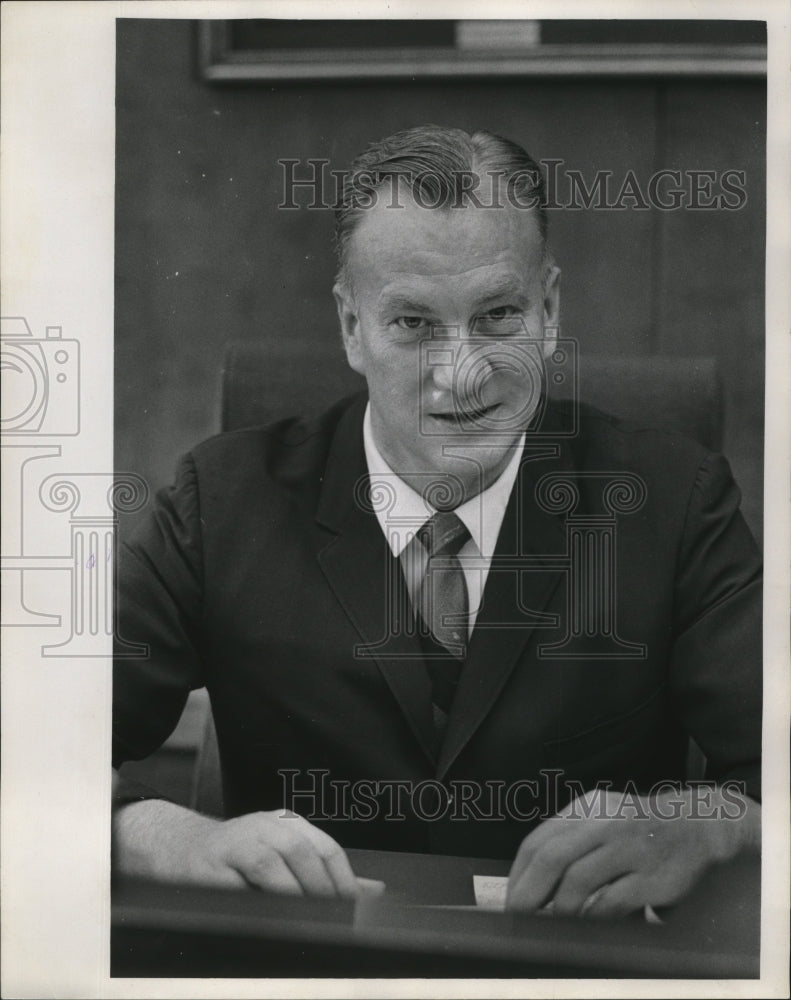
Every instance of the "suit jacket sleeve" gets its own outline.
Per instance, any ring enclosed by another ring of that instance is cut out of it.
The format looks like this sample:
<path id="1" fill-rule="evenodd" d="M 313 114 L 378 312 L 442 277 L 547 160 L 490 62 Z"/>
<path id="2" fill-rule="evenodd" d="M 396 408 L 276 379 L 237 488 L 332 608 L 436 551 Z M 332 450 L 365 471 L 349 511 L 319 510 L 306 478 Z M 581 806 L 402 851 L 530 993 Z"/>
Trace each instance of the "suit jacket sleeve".
<path id="1" fill-rule="evenodd" d="M 174 485 L 158 494 L 155 509 L 119 554 L 118 631 L 126 641 L 145 643 L 148 654 L 141 658 L 115 658 L 113 682 L 113 767 L 118 767 L 126 760 L 139 760 L 156 750 L 176 726 L 190 690 L 203 685 L 200 650 L 200 624 L 203 599 L 199 491 L 194 461 L 187 455 L 180 464 Z M 122 797 L 132 786 L 128 784 L 118 791 Z M 136 791 L 127 797 L 140 798 L 146 796 Z"/>
<path id="2" fill-rule="evenodd" d="M 676 577 L 674 624 L 675 639 L 670 666 L 671 689 L 681 721 L 707 756 L 707 776 L 721 782 L 728 780 L 743 781 L 748 795 L 760 799 L 761 714 L 762 710 L 762 641 L 761 564 L 759 552 L 739 509 L 740 494 L 724 457 L 710 454 L 701 464 L 690 497 L 679 553 Z"/>

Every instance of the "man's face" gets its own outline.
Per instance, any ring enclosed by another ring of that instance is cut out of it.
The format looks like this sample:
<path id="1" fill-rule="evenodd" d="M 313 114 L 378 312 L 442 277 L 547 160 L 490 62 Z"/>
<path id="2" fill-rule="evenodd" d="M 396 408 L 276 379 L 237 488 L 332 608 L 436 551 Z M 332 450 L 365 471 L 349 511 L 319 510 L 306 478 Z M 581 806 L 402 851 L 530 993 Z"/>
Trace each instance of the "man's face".
<path id="1" fill-rule="evenodd" d="M 365 214 L 350 239 L 347 272 L 350 286 L 334 288 L 349 365 L 367 378 L 374 439 L 391 468 L 419 490 L 426 484 L 426 474 L 450 473 L 460 478 L 467 497 L 490 485 L 505 468 L 538 403 L 540 355 L 547 346 L 532 343 L 556 333 L 559 296 L 559 271 L 554 267 L 544 276 L 542 245 L 534 213 L 509 206 L 489 209 L 470 207 L 433 210 L 418 206 L 410 195 L 402 192 L 398 209 L 385 196 Z"/>

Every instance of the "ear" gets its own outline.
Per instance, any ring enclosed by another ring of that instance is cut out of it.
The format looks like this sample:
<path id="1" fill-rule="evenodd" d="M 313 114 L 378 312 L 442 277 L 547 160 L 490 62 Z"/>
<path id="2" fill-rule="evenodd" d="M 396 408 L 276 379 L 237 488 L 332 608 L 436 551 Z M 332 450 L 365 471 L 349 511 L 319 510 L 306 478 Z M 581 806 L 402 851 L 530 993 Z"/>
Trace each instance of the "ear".
<path id="1" fill-rule="evenodd" d="M 553 343 L 557 340 L 559 328 L 560 304 L 560 269 L 553 263 L 549 265 L 542 286 L 543 293 L 544 353 L 548 356 L 553 349 Z"/>
<path id="2" fill-rule="evenodd" d="M 354 298 L 347 286 L 338 281 L 333 288 L 333 293 L 336 303 L 342 338 L 348 362 L 351 368 L 361 374 L 365 374 L 359 333 L 360 329 L 360 323 Z"/>
<path id="3" fill-rule="evenodd" d="M 555 329 L 554 336 L 557 336 L 557 329 L 559 325 L 560 303 L 560 269 L 554 264 L 550 264 L 544 279 L 543 287 L 544 326 Z"/>

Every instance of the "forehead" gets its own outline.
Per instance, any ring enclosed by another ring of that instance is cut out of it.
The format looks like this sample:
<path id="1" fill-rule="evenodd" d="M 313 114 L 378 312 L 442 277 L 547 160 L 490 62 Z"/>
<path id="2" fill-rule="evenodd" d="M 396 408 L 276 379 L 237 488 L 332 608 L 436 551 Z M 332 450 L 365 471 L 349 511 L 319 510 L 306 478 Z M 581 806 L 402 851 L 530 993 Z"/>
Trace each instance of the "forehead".
<path id="1" fill-rule="evenodd" d="M 411 196 L 402 192 L 396 206 L 389 192 L 363 213 L 349 239 L 347 265 L 355 289 L 373 291 L 397 279 L 419 284 L 444 282 L 484 284 L 509 278 L 523 283 L 540 279 L 543 256 L 543 248 L 535 212 L 506 205 L 488 208 L 471 205 L 432 209 L 417 204 Z"/>

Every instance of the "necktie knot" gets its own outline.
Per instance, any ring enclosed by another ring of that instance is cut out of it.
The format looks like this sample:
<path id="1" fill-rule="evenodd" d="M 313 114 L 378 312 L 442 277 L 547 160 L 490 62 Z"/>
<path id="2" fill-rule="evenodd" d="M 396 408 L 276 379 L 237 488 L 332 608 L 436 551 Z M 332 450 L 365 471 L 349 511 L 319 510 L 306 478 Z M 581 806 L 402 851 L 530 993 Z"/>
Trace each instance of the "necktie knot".
<path id="1" fill-rule="evenodd" d="M 456 556 L 470 537 L 468 529 L 458 516 L 453 511 L 441 511 L 434 514 L 431 519 L 418 530 L 417 535 L 430 557 L 435 556 Z"/>
<path id="2" fill-rule="evenodd" d="M 417 537 L 425 548 L 428 556 L 423 582 L 420 591 L 420 609 L 422 617 L 430 633 L 440 646 L 453 656 L 463 658 L 465 654 L 467 634 L 467 591 L 464 574 L 458 554 L 471 535 L 456 513 L 450 511 L 436 512 L 417 532 Z"/>

